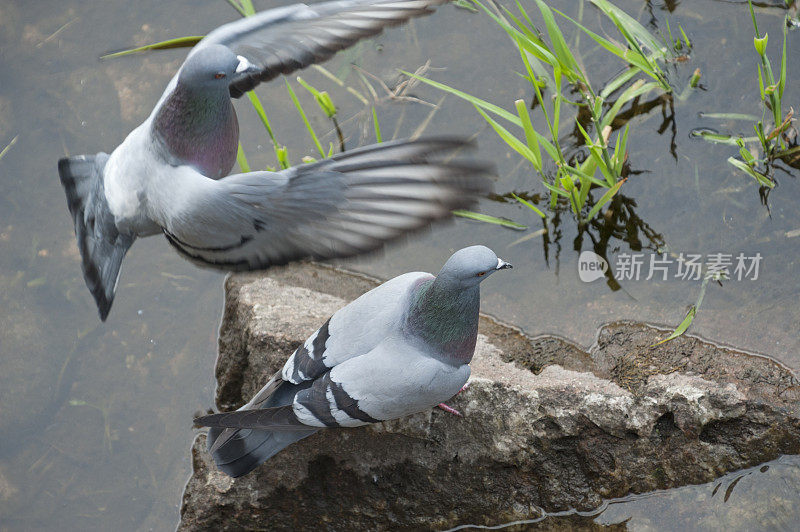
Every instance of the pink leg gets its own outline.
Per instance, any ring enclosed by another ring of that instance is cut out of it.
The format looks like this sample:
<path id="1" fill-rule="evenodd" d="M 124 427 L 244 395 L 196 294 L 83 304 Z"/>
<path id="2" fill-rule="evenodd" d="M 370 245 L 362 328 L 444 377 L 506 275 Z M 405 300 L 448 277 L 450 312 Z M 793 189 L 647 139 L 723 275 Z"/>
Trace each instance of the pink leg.
<path id="1" fill-rule="evenodd" d="M 444 403 L 439 403 L 437 407 L 451 414 L 461 417 L 464 417 L 459 411 L 451 407 Z M 470 386 L 468 381 L 455 395 L 461 394 L 460 393 L 465 390 Z"/>

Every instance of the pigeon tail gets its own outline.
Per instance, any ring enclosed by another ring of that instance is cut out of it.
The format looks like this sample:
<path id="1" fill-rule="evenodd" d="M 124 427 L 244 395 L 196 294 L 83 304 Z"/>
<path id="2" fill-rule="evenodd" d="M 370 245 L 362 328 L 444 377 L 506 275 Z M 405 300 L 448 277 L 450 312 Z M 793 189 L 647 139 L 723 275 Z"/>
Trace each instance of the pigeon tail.
<path id="1" fill-rule="evenodd" d="M 207 441 L 209 451 L 213 448 L 218 437 L 225 433 L 227 441 L 211 452 L 213 458 L 218 468 L 229 476 L 236 478 L 248 473 L 289 445 L 315 433 L 318 429 L 311 428 L 294 431 L 273 431 L 244 429 L 236 430 L 233 435 L 229 435 L 229 429 L 215 428 L 209 430 Z"/>
<path id="2" fill-rule="evenodd" d="M 315 433 L 318 428 L 298 426 L 289 430 L 285 427 L 281 430 L 246 429 L 210 427 L 207 439 L 207 448 L 219 469 L 231 477 L 239 477 L 248 473 L 289 445 Z M 272 408 L 291 405 L 297 392 L 310 386 L 310 382 L 297 385 L 282 380 L 278 371 L 250 402 L 237 411 L 244 411 L 261 408 Z"/>
<path id="3" fill-rule="evenodd" d="M 103 169 L 109 157 L 105 152 L 95 155 L 85 155 L 60 159 L 58 165 L 59 176 L 67 198 L 69 210 L 73 218 L 75 233 L 82 261 L 82 268 L 85 281 L 95 300 L 101 320 L 105 321 L 111 309 L 123 258 L 135 239 L 134 235 L 120 233 L 115 224 L 114 216 L 110 211 L 105 197 L 103 181 Z"/>

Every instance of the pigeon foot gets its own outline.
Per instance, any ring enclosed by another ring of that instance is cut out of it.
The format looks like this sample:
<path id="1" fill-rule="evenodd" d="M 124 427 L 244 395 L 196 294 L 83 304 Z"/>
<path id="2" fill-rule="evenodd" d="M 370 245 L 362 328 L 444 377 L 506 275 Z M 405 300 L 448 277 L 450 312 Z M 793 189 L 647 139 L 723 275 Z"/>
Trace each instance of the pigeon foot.
<path id="1" fill-rule="evenodd" d="M 437 407 L 451 414 L 455 415 L 459 417 L 463 417 L 463 415 L 456 409 L 444 403 L 439 403 Z M 468 381 L 456 394 L 456 396 L 469 387 L 470 383 Z"/>

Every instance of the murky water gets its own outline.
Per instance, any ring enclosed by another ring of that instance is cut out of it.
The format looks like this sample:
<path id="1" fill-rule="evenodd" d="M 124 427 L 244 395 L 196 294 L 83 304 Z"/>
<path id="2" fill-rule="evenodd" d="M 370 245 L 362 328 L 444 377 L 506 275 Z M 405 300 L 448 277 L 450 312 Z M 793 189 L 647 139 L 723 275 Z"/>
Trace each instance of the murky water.
<path id="1" fill-rule="evenodd" d="M 185 54 L 181 49 L 98 63 L 101 52 L 178 36 L 200 34 L 237 15 L 224 0 L 122 1 L 39 0 L 32 2 L 0 0 L 0 150 L 18 135 L 0 166 L 0 529 L 169 529 L 177 522 L 181 488 L 188 477 L 192 414 L 212 405 L 216 334 L 222 307 L 222 274 L 200 270 L 183 261 L 159 237 L 137 241 L 126 260 L 115 304 L 107 324 L 100 324 L 82 279 L 70 221 L 54 164 L 61 155 L 111 150 L 146 116 Z M 708 0 L 649 3 L 631 0 L 619 4 L 645 21 L 680 23 L 696 44 L 690 61 L 677 64 L 670 75 L 680 84 L 699 66 L 705 87 L 671 109 L 658 107 L 632 121 L 630 162 L 637 173 L 622 188 L 630 219 L 639 220 L 637 232 L 616 231 L 607 245 L 611 257 L 661 239 L 673 252 L 763 255 L 759 280 L 711 285 L 692 330 L 719 341 L 771 355 L 800 371 L 799 309 L 800 235 L 798 172 L 776 174 L 780 185 L 769 195 L 769 211 L 761 205 L 756 186 L 724 161 L 735 151 L 689 138 L 691 129 L 705 127 L 751 134 L 747 122 L 721 123 L 697 117 L 699 112 L 760 113 L 752 31 L 746 4 Z M 524 234 L 463 220 L 413 238 L 383 254 L 345 264 L 383 278 L 413 269 L 436 270 L 452 249 L 483 242 L 516 265 L 513 275 L 498 277 L 486 286 L 483 309 L 532 333 L 557 333 L 589 345 L 599 323 L 625 317 L 676 325 L 696 298 L 700 284 L 683 280 L 628 282 L 614 292 L 602 281 L 584 285 L 577 277 L 576 226 L 566 214 L 545 255 L 541 236 L 512 246 Z M 448 6 L 436 15 L 363 44 L 325 65 L 367 95 L 350 62 L 394 86 L 396 67 L 412 71 L 430 59 L 433 67 L 449 67 L 428 74 L 510 108 L 514 99 L 531 97 L 513 70 L 522 68 L 504 36 L 485 18 Z M 785 457 L 765 473 L 749 473 L 720 504 L 712 486 L 688 487 L 612 504 L 593 520 L 599 523 L 627 523 L 632 528 L 674 528 L 670 514 L 737 529 L 737 515 L 768 515 L 776 527 L 797 518 L 798 461 Z M 449 96 L 429 123 L 425 133 L 480 133 L 481 155 L 498 163 L 497 193 L 543 193 L 539 179 L 484 128 L 472 107 Z M 296 162 L 313 149 L 279 81 L 259 90 L 280 138 Z M 360 101 L 312 70 L 302 77 L 333 94 L 349 147 L 373 141 L 372 127 Z M 383 137 L 411 135 L 429 117 L 430 107 L 388 99 L 376 82 Z M 259 122 L 245 101 L 238 105 L 244 145 L 253 166 L 273 165 L 275 160 Z M 540 228 L 537 217 L 515 204 L 486 200 L 479 209 Z M 584 60 L 594 80 L 610 79 L 620 66 L 584 44 Z M 782 9 L 770 7 L 757 10 L 762 30 L 770 32 L 770 52 L 777 53 Z M 800 63 L 792 59 L 784 102 L 800 109 Z M 409 94 L 434 103 L 443 95 L 419 86 Z M 320 133 L 331 129 L 325 117 L 313 111 L 312 122 Z M 791 32 L 788 57 L 800 57 L 798 32 Z M 601 21 L 587 7 L 585 21 L 597 28 Z M 562 1 L 554 4 L 571 11 L 577 3 Z M 310 111 L 314 101 L 298 92 Z M 278 2 L 256 2 L 262 10 Z M 581 249 L 592 249 L 587 236 Z"/>

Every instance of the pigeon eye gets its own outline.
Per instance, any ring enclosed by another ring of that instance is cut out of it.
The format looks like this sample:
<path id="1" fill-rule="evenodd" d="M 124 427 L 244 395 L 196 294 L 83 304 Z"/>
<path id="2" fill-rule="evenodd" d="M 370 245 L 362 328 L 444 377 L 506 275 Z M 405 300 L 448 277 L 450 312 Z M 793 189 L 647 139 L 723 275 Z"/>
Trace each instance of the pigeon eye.
<path id="1" fill-rule="evenodd" d="M 485 272 L 481 272 L 476 275 L 479 277 L 483 276 L 487 273 Z"/>
<path id="2" fill-rule="evenodd" d="M 226 74 L 222 72 L 220 72 L 214 75 L 215 79 L 221 79 L 226 77 Z"/>

